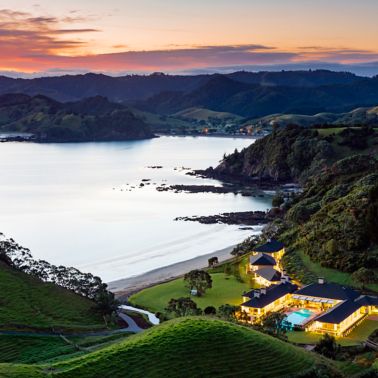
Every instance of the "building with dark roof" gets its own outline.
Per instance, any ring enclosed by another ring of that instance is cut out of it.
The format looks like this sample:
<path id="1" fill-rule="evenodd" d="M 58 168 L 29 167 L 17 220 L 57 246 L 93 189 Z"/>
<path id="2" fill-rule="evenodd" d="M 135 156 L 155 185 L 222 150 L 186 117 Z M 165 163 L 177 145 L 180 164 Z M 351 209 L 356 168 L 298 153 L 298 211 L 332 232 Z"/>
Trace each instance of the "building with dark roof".
<path id="1" fill-rule="evenodd" d="M 271 256 L 267 254 L 263 253 L 258 253 L 258 254 L 250 256 L 250 265 L 256 267 L 270 266 L 274 266 L 277 264 L 275 259 Z"/>
<path id="2" fill-rule="evenodd" d="M 252 322 L 270 312 L 278 311 L 288 307 L 296 309 L 301 308 L 307 308 L 313 312 L 313 317 L 305 326 L 306 331 L 321 333 L 328 333 L 340 337 L 347 334 L 366 317 L 371 314 L 378 314 L 378 297 L 374 296 L 362 295 L 357 291 L 349 287 L 333 283 L 326 283 L 322 278 L 316 283 L 308 285 L 298 290 L 296 286 L 289 282 L 288 276 L 281 276 L 281 284 L 277 285 L 272 285 L 264 289 L 253 290 L 243 294 L 244 301 L 242 305 L 242 310 L 246 311 L 250 316 Z M 271 266 L 257 271 L 268 279 L 271 277 L 272 272 L 266 275 Z M 262 272 L 263 269 L 267 271 Z"/>
<path id="3" fill-rule="evenodd" d="M 278 311 L 283 308 L 291 293 L 297 289 L 297 286 L 289 282 L 283 282 L 277 285 L 273 285 L 267 288 L 263 289 L 256 289 L 244 294 L 243 295 L 244 302 L 241 306 L 243 311 L 247 312 L 252 318 L 260 317 L 270 312 Z"/>
<path id="4" fill-rule="evenodd" d="M 269 239 L 268 242 L 262 245 L 255 247 L 252 253 L 253 255 L 262 254 L 268 254 L 275 259 L 277 264 L 279 264 L 281 259 L 285 252 L 285 248 L 284 244 L 280 242 L 275 239 Z"/>
<path id="5" fill-rule="evenodd" d="M 360 296 L 359 292 L 349 287 L 340 285 L 335 283 L 328 283 L 320 278 L 317 283 L 315 283 L 305 286 L 299 290 L 295 294 L 299 297 L 306 297 L 311 299 L 311 297 L 316 298 L 326 298 L 332 300 L 340 300 L 355 299 Z"/>
<path id="6" fill-rule="evenodd" d="M 280 251 L 284 249 L 284 244 L 280 242 L 275 239 L 270 239 L 268 242 L 262 245 L 255 248 L 254 251 L 255 252 L 266 253 L 275 253 Z"/>
<path id="7" fill-rule="evenodd" d="M 264 286 L 269 286 L 274 283 L 279 283 L 281 280 L 281 273 L 271 267 L 263 267 L 259 269 L 258 268 L 255 272 L 254 270 L 256 282 Z"/>

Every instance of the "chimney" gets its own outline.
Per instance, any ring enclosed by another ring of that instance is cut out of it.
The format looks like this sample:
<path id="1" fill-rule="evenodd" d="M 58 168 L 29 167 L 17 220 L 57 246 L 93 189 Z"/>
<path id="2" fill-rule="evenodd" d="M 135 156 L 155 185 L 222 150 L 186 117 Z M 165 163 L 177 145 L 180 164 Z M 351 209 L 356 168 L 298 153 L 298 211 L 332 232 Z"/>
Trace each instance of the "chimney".
<path id="1" fill-rule="evenodd" d="M 290 282 L 290 277 L 286 275 L 282 275 L 281 278 L 281 283 L 286 284 L 284 283 Z"/>
<path id="2" fill-rule="evenodd" d="M 325 283 L 325 279 L 321 277 L 319 277 L 318 280 L 318 284 L 324 284 Z"/>
<path id="3" fill-rule="evenodd" d="M 261 295 L 266 295 L 266 288 L 262 288 L 260 289 Z"/>
<path id="4" fill-rule="evenodd" d="M 256 298 L 260 298 L 260 289 L 259 291 L 258 289 L 254 291 L 254 297 Z"/>

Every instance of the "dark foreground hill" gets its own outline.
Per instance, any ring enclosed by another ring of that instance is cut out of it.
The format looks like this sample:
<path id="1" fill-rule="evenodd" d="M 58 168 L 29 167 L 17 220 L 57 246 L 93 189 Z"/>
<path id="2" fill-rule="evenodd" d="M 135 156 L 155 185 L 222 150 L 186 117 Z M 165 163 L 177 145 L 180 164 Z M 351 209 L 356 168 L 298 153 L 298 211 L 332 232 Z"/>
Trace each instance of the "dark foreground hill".
<path id="1" fill-rule="evenodd" d="M 33 97 L 22 94 L 8 94 L 0 96 L 0 132 L 18 132 L 34 134 L 37 140 L 43 142 L 68 142 L 91 141 L 111 141 L 152 138 L 153 134 L 148 126 L 142 119 L 135 116 L 133 112 L 121 105 L 109 102 L 106 98 L 99 96 L 82 100 L 77 102 L 61 103 L 45 96 L 39 95 Z"/>
<path id="2" fill-rule="evenodd" d="M 131 377 L 249 377 L 329 377 L 338 376 L 328 362 L 304 350 L 253 330 L 222 321 L 199 318 L 184 318 L 167 322 L 139 335 L 130 337 L 124 341 L 78 358 L 70 359 L 45 366 L 0 365 L 0 375 L 5 372 L 7 377 L 40 377 L 51 376 L 56 377 L 110 377 L 114 378 Z"/>

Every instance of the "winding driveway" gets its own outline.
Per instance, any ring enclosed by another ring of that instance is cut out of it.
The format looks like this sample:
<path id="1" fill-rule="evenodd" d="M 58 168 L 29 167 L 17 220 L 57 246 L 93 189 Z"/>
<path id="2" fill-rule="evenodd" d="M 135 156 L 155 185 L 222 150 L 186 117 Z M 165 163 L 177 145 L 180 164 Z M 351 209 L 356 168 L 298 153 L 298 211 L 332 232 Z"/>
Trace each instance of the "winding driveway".
<path id="1" fill-rule="evenodd" d="M 129 332 L 138 333 L 143 331 L 143 329 L 139 327 L 133 319 L 128 315 L 123 313 L 124 312 L 119 311 L 118 314 L 119 317 L 123 320 L 127 322 L 128 326 L 128 327 L 124 329 L 127 330 Z"/>
<path id="2" fill-rule="evenodd" d="M 128 333 L 126 332 L 135 333 L 140 333 L 145 329 L 140 328 L 133 319 L 129 316 L 125 314 L 120 311 L 116 312 L 122 320 L 127 321 L 128 327 L 107 331 L 102 331 L 86 333 L 80 333 L 48 332 L 40 332 L 16 331 L 10 330 L 8 331 L 4 330 L 0 330 L 0 335 L 28 336 L 63 336 L 70 337 L 75 336 L 73 337 L 80 336 L 84 337 L 95 336 L 108 336 L 120 333 Z"/>

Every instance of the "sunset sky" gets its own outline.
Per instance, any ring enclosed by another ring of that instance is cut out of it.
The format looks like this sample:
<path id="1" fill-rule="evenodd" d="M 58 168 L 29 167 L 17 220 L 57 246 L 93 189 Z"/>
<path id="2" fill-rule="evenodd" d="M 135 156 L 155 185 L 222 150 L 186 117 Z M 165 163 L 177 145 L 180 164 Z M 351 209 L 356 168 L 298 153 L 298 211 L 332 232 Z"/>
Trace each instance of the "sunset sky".
<path id="1" fill-rule="evenodd" d="M 368 63 L 378 67 L 378 0 L 372 0 L 230 0 L 70 0 L 60 1 L 0 0 L 0 71 L 18 73 L 59 74 L 92 71 L 116 74 L 131 72 L 183 72 L 218 71 L 229 69 L 299 66 L 318 67 L 323 64 L 355 66 Z"/>

